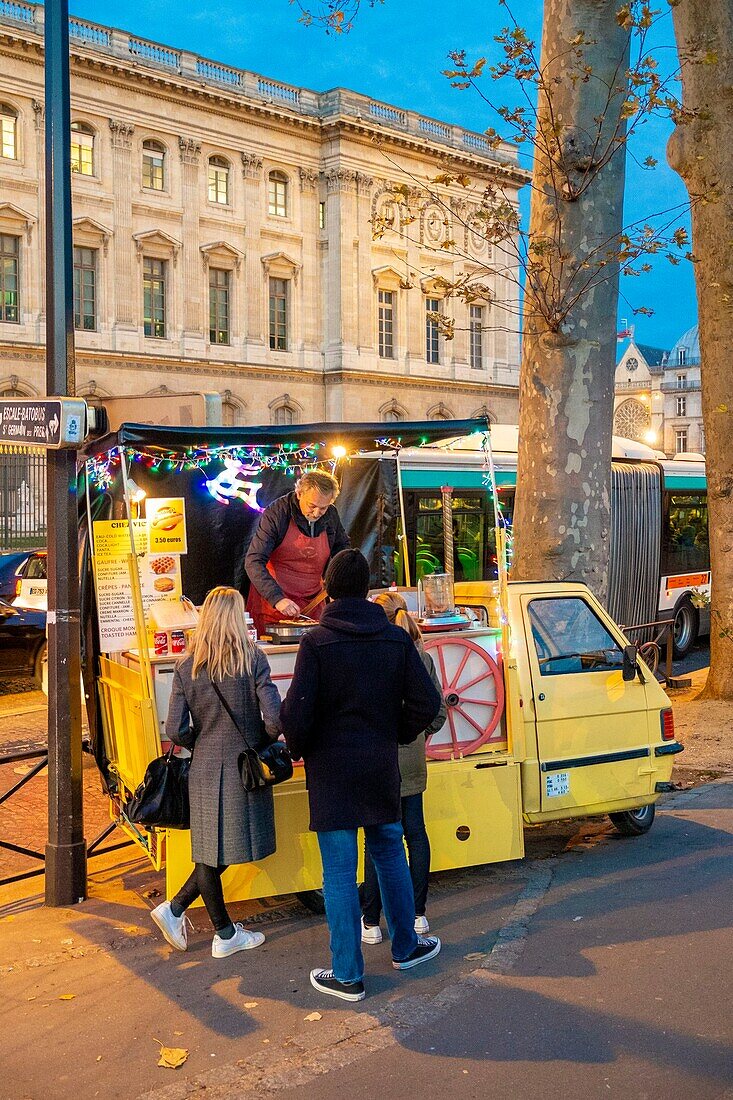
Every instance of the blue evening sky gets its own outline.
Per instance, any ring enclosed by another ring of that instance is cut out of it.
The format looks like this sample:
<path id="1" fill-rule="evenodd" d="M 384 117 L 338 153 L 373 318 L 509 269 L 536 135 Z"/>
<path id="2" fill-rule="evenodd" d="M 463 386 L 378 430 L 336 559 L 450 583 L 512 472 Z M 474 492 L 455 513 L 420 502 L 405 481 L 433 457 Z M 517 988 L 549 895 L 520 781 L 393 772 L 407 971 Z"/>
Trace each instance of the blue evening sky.
<path id="1" fill-rule="evenodd" d="M 141 0 L 129 7 L 107 0 L 70 0 L 71 14 L 124 30 L 290 83 L 321 91 L 340 86 L 480 132 L 490 125 L 503 130 L 474 90 L 456 91 L 442 75 L 450 49 L 465 48 L 470 56 L 498 57 L 493 37 L 506 21 L 506 12 L 493 0 L 388 0 L 371 9 L 366 3 L 349 35 L 328 36 L 319 28 L 299 25 L 297 6 L 285 0 L 220 0 L 214 6 L 204 0 Z M 677 267 L 658 257 L 652 275 L 622 279 L 619 317 L 633 322 L 632 307 L 647 306 L 655 310 L 653 317 L 636 316 L 636 339 L 668 349 L 697 319 L 692 265 L 685 261 Z M 665 145 L 670 126 L 656 120 L 646 126 L 633 145 L 640 161 L 650 154 L 660 162 L 654 172 L 642 171 L 628 158 L 626 221 L 636 221 L 685 202 L 686 192 L 680 179 L 665 164 Z M 513 14 L 535 39 L 539 39 L 542 5 L 540 0 L 514 0 Z M 667 16 L 655 30 L 655 40 L 661 47 L 660 64 L 674 65 L 672 22 Z M 507 86 L 499 102 L 507 102 L 513 91 Z M 686 223 L 686 215 L 677 212 L 675 225 Z M 529 192 L 526 188 L 523 212 L 526 220 Z"/>

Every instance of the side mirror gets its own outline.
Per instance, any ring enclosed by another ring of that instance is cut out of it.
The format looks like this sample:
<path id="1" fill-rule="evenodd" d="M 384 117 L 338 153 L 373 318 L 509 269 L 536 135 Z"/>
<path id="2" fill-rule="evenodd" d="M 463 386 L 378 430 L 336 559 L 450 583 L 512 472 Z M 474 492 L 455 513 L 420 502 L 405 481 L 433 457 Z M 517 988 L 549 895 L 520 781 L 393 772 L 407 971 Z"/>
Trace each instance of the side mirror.
<path id="1" fill-rule="evenodd" d="M 624 647 L 623 652 L 623 666 L 622 677 L 624 682 L 630 682 L 635 679 L 637 672 L 637 668 L 638 648 L 636 644 L 629 644 Z"/>

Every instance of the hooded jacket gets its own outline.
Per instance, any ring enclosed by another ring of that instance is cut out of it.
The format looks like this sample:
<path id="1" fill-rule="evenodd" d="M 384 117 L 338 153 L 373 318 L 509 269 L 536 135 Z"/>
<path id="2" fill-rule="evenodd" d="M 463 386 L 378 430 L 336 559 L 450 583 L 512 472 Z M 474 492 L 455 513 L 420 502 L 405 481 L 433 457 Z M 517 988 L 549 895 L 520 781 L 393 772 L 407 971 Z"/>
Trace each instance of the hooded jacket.
<path id="1" fill-rule="evenodd" d="M 408 744 L 430 725 L 437 714 L 442 700 L 412 640 L 404 630 L 389 623 L 382 608 L 359 598 L 337 599 L 325 609 L 320 624 L 301 639 L 291 686 L 280 710 L 286 740 L 293 757 L 304 761 L 310 808 L 310 828 L 316 832 L 398 822 L 401 818 L 398 744 Z"/>
<path id="2" fill-rule="evenodd" d="M 322 517 L 312 522 L 305 517 L 300 508 L 294 491 L 277 499 L 264 510 L 246 553 L 245 569 L 250 581 L 266 601 L 273 607 L 285 596 L 280 586 L 267 569 L 267 565 L 274 551 L 285 539 L 291 519 L 300 531 L 311 538 L 317 538 L 324 530 L 329 541 L 330 558 L 350 545 L 349 538 L 344 529 L 338 512 L 334 505 L 330 505 Z"/>

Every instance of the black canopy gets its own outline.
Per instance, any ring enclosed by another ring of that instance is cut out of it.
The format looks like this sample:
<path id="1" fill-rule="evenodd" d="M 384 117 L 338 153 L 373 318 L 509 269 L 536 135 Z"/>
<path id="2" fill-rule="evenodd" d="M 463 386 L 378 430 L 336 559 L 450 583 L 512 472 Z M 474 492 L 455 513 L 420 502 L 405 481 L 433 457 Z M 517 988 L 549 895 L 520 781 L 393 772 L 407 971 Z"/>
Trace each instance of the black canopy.
<path id="1" fill-rule="evenodd" d="M 349 453 L 374 450 L 379 448 L 394 449 L 394 442 L 400 447 L 410 447 L 487 430 L 488 424 L 486 417 L 458 420 L 405 422 L 300 424 L 285 426 L 199 427 L 175 427 L 140 424 L 124 424 L 115 432 L 89 442 L 81 453 L 81 457 L 98 456 L 118 447 L 135 449 L 142 448 L 150 452 L 166 452 L 208 448 L 247 446 L 275 446 L 289 442 L 295 437 L 305 442 L 321 441 L 332 446 L 343 445 Z"/>

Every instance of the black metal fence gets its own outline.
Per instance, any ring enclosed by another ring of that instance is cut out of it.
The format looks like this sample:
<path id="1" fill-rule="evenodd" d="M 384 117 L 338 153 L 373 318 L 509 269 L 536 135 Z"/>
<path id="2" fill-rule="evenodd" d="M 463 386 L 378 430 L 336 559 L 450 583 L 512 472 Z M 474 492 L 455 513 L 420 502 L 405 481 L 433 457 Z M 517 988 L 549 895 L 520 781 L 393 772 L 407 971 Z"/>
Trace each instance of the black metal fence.
<path id="1" fill-rule="evenodd" d="M 22 446 L 0 445 L 0 551 L 32 549 L 45 547 L 47 534 L 46 466 L 46 455 L 44 449 Z"/>

